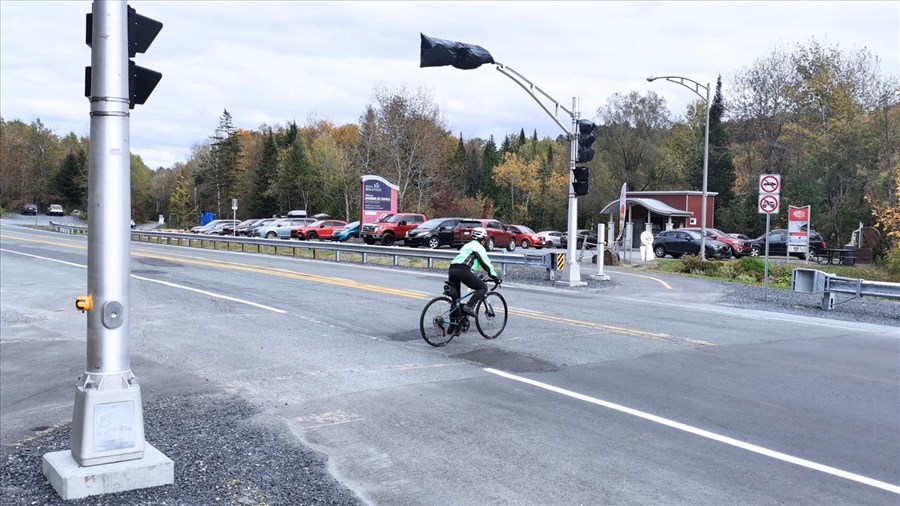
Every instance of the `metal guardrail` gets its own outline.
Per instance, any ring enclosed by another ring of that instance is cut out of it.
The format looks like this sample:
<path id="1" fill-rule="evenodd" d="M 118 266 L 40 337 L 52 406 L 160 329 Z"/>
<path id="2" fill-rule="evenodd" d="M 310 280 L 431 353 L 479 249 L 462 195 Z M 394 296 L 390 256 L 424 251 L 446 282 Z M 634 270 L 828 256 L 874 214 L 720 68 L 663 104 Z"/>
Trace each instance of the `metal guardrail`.
<path id="1" fill-rule="evenodd" d="M 336 242 L 254 238 L 250 237 L 209 235 L 189 233 L 152 231 L 148 230 L 130 229 L 132 240 L 162 244 L 204 248 L 211 244 L 213 249 L 219 249 L 221 244 L 230 251 L 232 244 L 240 245 L 240 250 L 260 253 L 264 253 L 263 248 L 271 248 L 273 255 L 285 250 L 292 250 L 292 256 L 296 256 L 303 250 L 310 251 L 314 259 L 319 257 L 321 251 L 333 253 L 335 261 L 340 262 L 344 253 L 359 255 L 363 264 L 369 263 L 370 257 L 390 257 L 394 266 L 400 266 L 400 258 L 420 258 L 425 260 L 428 268 L 433 268 L 435 261 L 451 261 L 457 254 L 457 250 L 448 249 L 434 249 L 393 246 L 367 245 Z M 507 275 L 507 265 L 522 265 L 546 268 L 547 279 L 551 279 L 555 264 L 551 265 L 552 252 L 546 251 L 537 253 L 498 253 L 492 252 L 488 254 L 492 264 L 499 265 L 501 274 Z M 56 223 L 51 220 L 50 225 L 57 232 L 82 235 L 87 233 L 87 226 Z"/>
<path id="2" fill-rule="evenodd" d="M 839 293 L 852 295 L 856 297 L 871 296 L 900 299 L 900 283 L 868 281 L 861 279 L 842 277 L 814 269 L 807 269 L 797 268 L 792 271 L 792 290 L 801 293 L 823 293 L 822 310 L 833 310 L 836 303 L 835 294 Z"/>

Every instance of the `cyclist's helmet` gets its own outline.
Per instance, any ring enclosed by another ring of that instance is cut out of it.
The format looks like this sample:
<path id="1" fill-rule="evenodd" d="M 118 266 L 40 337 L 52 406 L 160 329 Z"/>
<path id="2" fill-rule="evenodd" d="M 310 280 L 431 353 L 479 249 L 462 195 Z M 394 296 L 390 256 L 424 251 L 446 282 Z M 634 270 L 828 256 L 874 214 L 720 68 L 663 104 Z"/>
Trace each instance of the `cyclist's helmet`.
<path id="1" fill-rule="evenodd" d="M 476 227 L 472 229 L 471 234 L 472 239 L 478 240 L 482 240 L 487 237 L 487 232 L 485 228 L 481 227 Z"/>

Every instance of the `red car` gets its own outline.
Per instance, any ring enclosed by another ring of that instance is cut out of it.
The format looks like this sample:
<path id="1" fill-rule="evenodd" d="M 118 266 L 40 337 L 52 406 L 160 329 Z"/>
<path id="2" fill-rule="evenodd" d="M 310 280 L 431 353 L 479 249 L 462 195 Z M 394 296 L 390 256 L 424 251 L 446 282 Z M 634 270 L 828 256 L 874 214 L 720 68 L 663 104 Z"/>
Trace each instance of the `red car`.
<path id="1" fill-rule="evenodd" d="M 714 228 L 706 228 L 706 234 L 707 238 L 719 241 L 728 245 L 731 250 L 731 255 L 737 258 L 752 255 L 752 248 L 750 242 L 735 238 L 726 233 Z M 683 230 L 691 230 L 700 233 L 702 228 L 698 227 L 688 227 Z"/>
<path id="2" fill-rule="evenodd" d="M 540 249 L 547 246 L 545 238 L 526 226 L 520 225 L 506 225 L 506 230 L 513 233 L 515 242 L 524 249 L 531 247 L 538 249 Z"/>
<path id="3" fill-rule="evenodd" d="M 466 219 L 461 221 L 454 230 L 454 238 L 452 246 L 461 249 L 463 245 L 471 240 L 471 229 L 477 227 L 482 227 L 486 229 L 488 236 L 484 246 L 487 251 L 492 251 L 496 248 L 505 248 L 511 252 L 515 250 L 516 246 L 516 242 L 512 233 L 505 228 L 499 221 L 492 219 Z"/>
<path id="4" fill-rule="evenodd" d="M 305 226 L 297 227 L 291 230 L 290 234 L 291 238 L 302 240 L 330 239 L 335 231 L 342 228 L 347 224 L 344 220 L 320 220 Z"/>

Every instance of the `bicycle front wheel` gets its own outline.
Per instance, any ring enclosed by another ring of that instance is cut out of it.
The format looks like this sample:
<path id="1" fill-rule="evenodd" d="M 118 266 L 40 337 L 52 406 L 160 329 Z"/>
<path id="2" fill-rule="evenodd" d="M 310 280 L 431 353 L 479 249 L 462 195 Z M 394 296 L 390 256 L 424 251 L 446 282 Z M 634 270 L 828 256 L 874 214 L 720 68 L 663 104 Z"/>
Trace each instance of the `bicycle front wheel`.
<path id="1" fill-rule="evenodd" d="M 504 329 L 507 322 L 508 314 L 506 301 L 498 292 L 492 291 L 487 293 L 482 301 L 480 301 L 476 310 L 477 315 L 476 320 L 476 325 L 479 332 L 485 339 L 493 339 L 500 335 Z"/>
<path id="2" fill-rule="evenodd" d="M 428 302 L 421 313 L 420 322 L 420 329 L 423 339 L 429 344 L 436 347 L 444 346 L 452 340 L 457 330 L 457 322 L 450 318 L 452 303 L 451 299 L 447 297 L 437 297 Z"/>

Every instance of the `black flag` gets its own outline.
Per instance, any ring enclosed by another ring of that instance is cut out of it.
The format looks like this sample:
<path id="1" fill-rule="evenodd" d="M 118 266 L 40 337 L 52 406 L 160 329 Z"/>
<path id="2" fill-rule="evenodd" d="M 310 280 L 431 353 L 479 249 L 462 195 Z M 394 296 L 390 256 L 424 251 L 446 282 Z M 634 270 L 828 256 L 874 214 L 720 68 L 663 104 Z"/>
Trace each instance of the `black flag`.
<path id="1" fill-rule="evenodd" d="M 421 34 L 421 44 L 420 67 L 446 66 L 450 65 L 456 68 L 465 70 L 477 68 L 483 64 L 493 64 L 494 60 L 488 51 L 481 47 L 476 45 L 434 38 Z"/>

